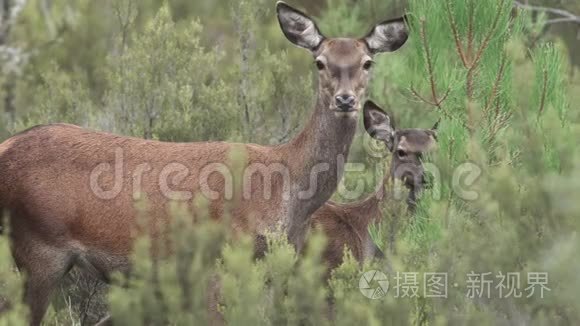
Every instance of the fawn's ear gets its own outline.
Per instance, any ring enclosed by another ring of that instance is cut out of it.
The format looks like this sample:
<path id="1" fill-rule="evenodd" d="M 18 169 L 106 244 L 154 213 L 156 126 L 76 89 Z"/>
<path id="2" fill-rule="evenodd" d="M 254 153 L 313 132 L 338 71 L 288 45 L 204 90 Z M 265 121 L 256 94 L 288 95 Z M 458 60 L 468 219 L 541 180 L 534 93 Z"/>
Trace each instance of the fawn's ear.
<path id="1" fill-rule="evenodd" d="M 409 33 L 405 16 L 399 18 L 385 21 L 376 25 L 364 39 L 365 43 L 372 54 L 375 54 L 383 52 L 391 52 L 398 49 L 407 41 Z"/>
<path id="2" fill-rule="evenodd" d="M 430 130 L 432 136 L 435 141 L 437 141 L 438 130 L 441 119 L 440 117 Z"/>
<path id="3" fill-rule="evenodd" d="M 436 132 L 438 129 L 441 119 L 439 118 L 436 122 L 431 129 L 431 130 Z"/>
<path id="4" fill-rule="evenodd" d="M 390 115 L 385 112 L 377 105 L 373 102 L 369 100 L 364 105 L 364 127 L 368 134 L 373 138 L 384 142 L 388 146 L 389 151 L 393 151 L 395 129 L 394 122 Z"/>
<path id="5" fill-rule="evenodd" d="M 276 6 L 278 20 L 281 28 L 284 34 L 289 41 L 296 45 L 307 49 L 311 51 L 316 51 L 316 50 L 325 38 L 320 32 L 314 21 L 304 13 L 292 7 L 281 1 L 279 1 Z"/>

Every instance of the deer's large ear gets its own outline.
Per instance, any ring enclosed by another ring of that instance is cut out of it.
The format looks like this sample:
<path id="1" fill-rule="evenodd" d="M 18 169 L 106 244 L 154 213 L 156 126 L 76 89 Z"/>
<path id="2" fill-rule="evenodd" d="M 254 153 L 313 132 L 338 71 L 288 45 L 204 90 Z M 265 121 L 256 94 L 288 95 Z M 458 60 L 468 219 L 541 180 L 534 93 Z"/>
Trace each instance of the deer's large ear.
<path id="1" fill-rule="evenodd" d="M 439 125 L 441 121 L 441 118 L 439 118 L 435 123 L 431 129 L 431 130 L 436 132 L 438 129 Z"/>
<path id="2" fill-rule="evenodd" d="M 391 116 L 384 111 L 372 101 L 367 101 L 364 105 L 364 127 L 368 134 L 373 138 L 384 142 L 390 151 L 393 151 L 395 129 L 394 122 Z"/>
<path id="3" fill-rule="evenodd" d="M 398 49 L 407 41 L 409 33 L 405 16 L 399 18 L 385 21 L 375 26 L 364 39 L 367 46 L 371 53 L 376 54 L 382 52 L 391 52 Z"/>
<path id="4" fill-rule="evenodd" d="M 325 38 L 320 32 L 314 21 L 305 14 L 281 1 L 279 1 L 276 6 L 277 10 L 277 15 L 280 26 L 287 39 L 296 45 L 307 49 L 311 51 L 315 51 Z"/>
<path id="5" fill-rule="evenodd" d="M 437 141 L 438 131 L 439 126 L 441 119 L 442 118 L 439 118 L 432 128 L 431 127 L 430 132 L 434 140 Z"/>

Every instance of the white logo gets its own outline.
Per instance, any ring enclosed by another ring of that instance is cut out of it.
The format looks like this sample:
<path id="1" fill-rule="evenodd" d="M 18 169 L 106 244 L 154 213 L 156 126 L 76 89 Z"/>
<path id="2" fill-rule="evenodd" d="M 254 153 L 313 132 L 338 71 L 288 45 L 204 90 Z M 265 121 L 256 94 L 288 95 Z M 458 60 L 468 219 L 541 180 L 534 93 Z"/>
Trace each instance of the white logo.
<path id="1" fill-rule="evenodd" d="M 359 281 L 359 288 L 362 294 L 366 297 L 370 299 L 380 299 L 384 297 L 387 293 L 389 287 L 389 283 L 387 275 L 379 271 L 375 270 L 371 270 L 364 273 L 361 277 Z"/>

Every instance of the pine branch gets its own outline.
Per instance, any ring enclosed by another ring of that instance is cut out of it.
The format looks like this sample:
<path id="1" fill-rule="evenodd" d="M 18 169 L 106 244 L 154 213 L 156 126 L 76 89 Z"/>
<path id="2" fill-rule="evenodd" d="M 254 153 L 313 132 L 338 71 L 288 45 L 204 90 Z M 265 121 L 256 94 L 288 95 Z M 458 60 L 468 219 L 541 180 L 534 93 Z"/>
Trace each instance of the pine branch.
<path id="1" fill-rule="evenodd" d="M 411 93 L 418 99 L 423 102 L 432 106 L 437 106 L 437 103 L 429 100 L 420 95 L 420 94 L 412 85 L 410 88 Z"/>
<path id="2" fill-rule="evenodd" d="M 485 113 L 489 112 L 498 95 L 499 87 L 503 77 L 507 60 L 505 55 L 503 55 L 501 61 L 498 73 L 490 94 L 489 99 L 488 105 L 485 107 L 484 112 Z"/>
<path id="3" fill-rule="evenodd" d="M 505 1 L 506 0 L 502 0 L 499 5 L 491 28 L 485 37 L 477 51 L 476 55 L 473 59 L 469 64 L 469 69 L 467 73 L 467 83 L 466 88 L 467 95 L 470 99 L 473 98 L 473 91 L 474 75 L 479 64 L 484 51 L 487 49 L 488 45 L 498 26 L 500 18 L 502 14 Z"/>
<path id="4" fill-rule="evenodd" d="M 471 64 L 471 68 L 469 69 L 474 69 L 479 63 L 482 55 L 484 51 L 488 46 L 490 41 L 496 30 L 498 26 L 499 20 L 502 14 L 504 5 L 506 0 L 501 0 L 501 2 L 498 6 L 498 9 L 494 21 L 490 30 L 484 39 L 480 47 L 479 48 L 475 57 Z"/>
<path id="5" fill-rule="evenodd" d="M 496 137 L 498 132 L 507 126 L 507 122 L 512 118 L 512 112 L 505 113 L 501 113 L 500 108 L 500 104 L 499 99 L 495 99 L 495 103 L 494 118 L 491 122 L 491 126 L 488 137 L 489 142 L 493 141 Z"/>
<path id="6" fill-rule="evenodd" d="M 543 112 L 545 108 L 545 101 L 547 93 L 548 79 L 548 71 L 545 69 L 543 69 L 543 77 L 542 82 L 543 80 L 542 90 L 538 115 L 538 119 L 539 119 Z"/>
<path id="7" fill-rule="evenodd" d="M 446 7 L 450 24 L 455 42 L 457 52 L 465 68 L 468 68 L 468 65 L 467 60 L 463 51 L 463 47 L 460 39 L 456 22 L 453 14 L 451 10 L 451 7 L 450 0 L 446 0 Z"/>
<path id="8" fill-rule="evenodd" d="M 431 106 L 435 107 L 447 118 L 458 122 L 467 128 L 467 126 L 462 120 L 457 118 L 446 110 L 442 104 L 443 101 L 447 98 L 450 93 L 451 88 L 448 88 L 444 95 L 436 102 L 429 100 L 424 97 L 412 86 L 408 89 L 417 99 Z"/>
<path id="9" fill-rule="evenodd" d="M 473 53 L 474 39 L 474 23 L 475 9 L 474 0 L 469 0 L 468 5 L 469 8 L 468 21 L 467 46 L 467 57 L 469 61 L 472 57 Z"/>
<path id="10" fill-rule="evenodd" d="M 440 112 L 448 118 L 452 120 L 456 120 L 461 122 L 461 120 L 457 119 L 444 108 L 442 104 L 446 100 L 451 90 L 449 86 L 444 95 L 441 97 L 438 96 L 437 91 L 437 87 L 435 79 L 434 72 L 432 57 L 429 46 L 426 34 L 426 29 L 425 20 L 421 18 L 420 23 L 420 28 L 419 33 L 422 44 L 424 49 L 428 75 L 431 92 L 431 98 L 430 100 L 421 95 L 412 85 L 410 88 L 411 93 L 418 99 L 429 105 L 436 107 Z"/>
<path id="11" fill-rule="evenodd" d="M 437 95 L 436 86 L 434 78 L 434 71 L 433 67 L 432 58 L 427 40 L 426 33 L 425 21 L 421 19 L 420 25 L 421 23 L 420 36 L 424 47 L 425 53 L 427 66 L 430 84 L 431 88 L 432 98 L 436 106 L 438 106 L 442 103 L 438 99 Z"/>

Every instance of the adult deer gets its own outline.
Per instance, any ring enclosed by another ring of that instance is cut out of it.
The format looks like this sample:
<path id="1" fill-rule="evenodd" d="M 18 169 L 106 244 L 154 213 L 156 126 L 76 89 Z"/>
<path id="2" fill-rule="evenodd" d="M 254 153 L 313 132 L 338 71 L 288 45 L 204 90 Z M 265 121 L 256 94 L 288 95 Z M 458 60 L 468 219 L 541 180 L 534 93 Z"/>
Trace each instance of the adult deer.
<path id="1" fill-rule="evenodd" d="M 236 232 L 244 232 L 256 235 L 280 227 L 299 251 L 308 228 L 310 215 L 330 198 L 342 176 L 342 162 L 346 160 L 355 131 L 360 103 L 368 82 L 374 54 L 396 50 L 404 44 L 409 34 L 402 18 L 384 22 L 374 26 L 368 35 L 360 39 L 324 37 L 314 22 L 308 16 L 280 1 L 277 5 L 277 16 L 283 32 L 292 43 L 313 53 L 319 77 L 318 95 L 314 111 L 304 130 L 288 143 L 271 147 L 252 144 L 234 144 L 223 142 L 169 143 L 119 136 L 64 124 L 38 126 L 16 135 L 0 145 L 0 208 L 10 212 L 14 257 L 18 267 L 27 272 L 26 299 L 31 308 L 31 323 L 36 326 L 40 323 L 49 302 L 50 295 L 58 281 L 74 265 L 80 266 L 105 279 L 111 271 L 128 268 L 128 256 L 132 246 L 131 231 L 135 224 L 134 196 L 145 193 L 148 205 L 147 213 L 157 224 L 169 221 L 168 204 L 173 200 L 192 202 L 191 198 L 200 194 L 209 199 L 209 211 L 212 218 L 219 220 L 228 212 L 230 227 Z M 230 171 L 237 169 L 228 158 L 230 152 L 238 149 L 245 153 L 243 191 L 234 188 Z"/>
<path id="2" fill-rule="evenodd" d="M 383 256 L 381 250 L 374 244 L 368 231 L 369 224 L 380 220 L 383 216 L 381 209 L 390 198 L 385 193 L 385 187 L 388 178 L 395 178 L 403 181 L 409 192 L 408 202 L 409 210 L 413 210 L 417 196 L 425 185 L 425 173 L 421 159 L 422 155 L 435 149 L 437 140 L 436 125 L 430 129 L 396 129 L 393 118 L 371 101 L 367 101 L 364 106 L 364 125 L 370 136 L 384 143 L 393 157 L 390 168 L 377 192 L 360 201 L 346 204 L 341 204 L 329 201 L 314 213 L 312 217 L 312 228 L 317 228 L 323 231 L 327 238 L 327 247 L 322 255 L 329 271 L 340 265 L 343 260 L 344 248 L 350 250 L 356 260 L 362 263 L 366 259 Z"/>

